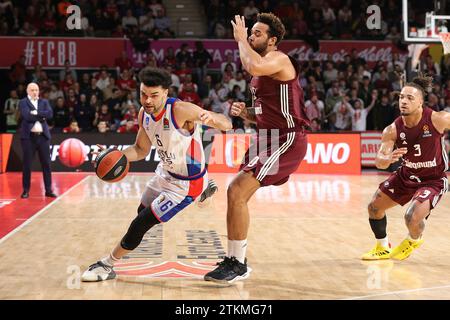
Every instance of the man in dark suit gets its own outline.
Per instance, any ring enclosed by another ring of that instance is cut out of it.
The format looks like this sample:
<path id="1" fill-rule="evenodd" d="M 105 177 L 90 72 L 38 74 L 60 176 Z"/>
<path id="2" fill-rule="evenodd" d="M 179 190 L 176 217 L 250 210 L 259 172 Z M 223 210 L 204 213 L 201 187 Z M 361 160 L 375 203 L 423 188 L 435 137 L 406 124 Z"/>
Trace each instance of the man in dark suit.
<path id="1" fill-rule="evenodd" d="M 22 119 L 20 130 L 23 153 L 23 174 L 22 179 L 23 189 L 22 198 L 28 198 L 29 196 L 32 160 L 37 149 L 42 168 L 45 187 L 45 196 L 54 198 L 57 197 L 52 190 L 50 159 L 50 150 L 49 145 L 51 136 L 46 120 L 53 118 L 53 111 L 48 101 L 44 99 L 39 99 L 39 86 L 35 83 L 30 83 L 27 87 L 27 97 L 20 100 L 19 105 L 20 114 Z"/>

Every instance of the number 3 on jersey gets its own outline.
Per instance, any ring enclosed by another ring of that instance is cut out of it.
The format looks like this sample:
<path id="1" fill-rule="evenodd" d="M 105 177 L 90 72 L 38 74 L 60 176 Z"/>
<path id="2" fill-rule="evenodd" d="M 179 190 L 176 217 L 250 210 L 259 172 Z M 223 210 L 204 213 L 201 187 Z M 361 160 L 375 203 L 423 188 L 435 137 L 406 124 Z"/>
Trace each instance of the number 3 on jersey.
<path id="1" fill-rule="evenodd" d="M 415 143 L 414 148 L 416 150 L 416 154 L 415 152 L 414 156 L 421 156 L 421 148 L 420 144 L 416 144 Z"/>

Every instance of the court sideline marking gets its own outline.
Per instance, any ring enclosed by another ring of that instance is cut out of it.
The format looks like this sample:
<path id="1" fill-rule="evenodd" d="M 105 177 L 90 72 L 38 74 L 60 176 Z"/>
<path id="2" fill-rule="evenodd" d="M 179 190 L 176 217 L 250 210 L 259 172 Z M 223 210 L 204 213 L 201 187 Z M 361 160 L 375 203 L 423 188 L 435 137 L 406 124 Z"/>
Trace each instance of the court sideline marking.
<path id="1" fill-rule="evenodd" d="M 41 215 L 44 211 L 52 206 L 56 203 L 63 197 L 80 184 L 90 177 L 91 176 L 86 176 L 81 180 L 77 183 L 64 192 L 63 194 L 59 196 L 53 201 L 39 211 L 31 217 L 29 218 L 23 223 L 6 235 L 1 239 L 0 240 L 0 245 L 6 240 L 19 231 L 24 227 L 30 223 L 36 218 Z"/>
<path id="2" fill-rule="evenodd" d="M 339 300 L 352 300 L 363 299 L 373 297 L 383 296 L 390 295 L 406 293 L 418 292 L 419 291 L 432 290 L 439 289 L 450 288 L 450 285 L 445 285 L 443 286 L 439 286 L 423 288 L 412 289 L 395 291 L 391 291 L 383 293 L 374 294 L 370 295 L 343 298 Z"/>

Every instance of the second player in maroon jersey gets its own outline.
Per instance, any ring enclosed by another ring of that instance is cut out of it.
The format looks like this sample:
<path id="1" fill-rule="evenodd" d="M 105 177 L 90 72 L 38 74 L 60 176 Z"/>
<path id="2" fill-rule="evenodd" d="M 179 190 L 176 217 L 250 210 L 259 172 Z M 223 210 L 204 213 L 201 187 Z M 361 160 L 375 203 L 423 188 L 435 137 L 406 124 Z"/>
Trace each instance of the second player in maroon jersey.
<path id="1" fill-rule="evenodd" d="M 406 259 L 409 255 L 423 243 L 422 233 L 425 227 L 425 221 L 443 196 L 448 190 L 448 180 L 445 172 L 449 169 L 448 156 L 445 150 L 444 139 L 445 130 L 450 129 L 450 113 L 444 111 L 436 112 L 424 105 L 426 93 L 432 82 L 432 78 L 421 75 L 402 87 L 399 99 L 399 106 L 401 114 L 393 123 L 384 129 L 382 136 L 382 143 L 376 158 L 376 166 L 381 169 L 385 169 L 402 158 L 401 166 L 386 180 L 380 184 L 378 189 L 368 207 L 370 225 L 378 244 L 373 249 L 362 256 L 363 260 L 395 259 L 400 260 Z M 386 231 L 387 221 L 385 213 L 386 210 L 397 205 L 404 205 L 410 202 L 405 214 L 405 222 L 408 229 L 408 236 L 398 246 L 391 250 Z"/>

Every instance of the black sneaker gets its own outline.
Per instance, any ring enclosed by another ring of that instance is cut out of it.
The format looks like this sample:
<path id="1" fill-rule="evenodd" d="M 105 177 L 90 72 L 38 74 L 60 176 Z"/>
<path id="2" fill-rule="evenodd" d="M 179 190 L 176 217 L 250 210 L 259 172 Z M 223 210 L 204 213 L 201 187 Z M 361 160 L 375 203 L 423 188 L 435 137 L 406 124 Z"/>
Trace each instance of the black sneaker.
<path id="1" fill-rule="evenodd" d="M 211 197 L 218 191 L 218 187 L 213 179 L 209 179 L 207 188 L 206 188 L 200 196 L 199 203 L 201 203 L 205 201 L 207 199 Z"/>
<path id="2" fill-rule="evenodd" d="M 244 264 L 240 262 L 234 257 L 225 257 L 222 262 L 217 263 L 218 267 L 214 270 L 208 273 L 204 277 L 204 281 L 212 281 L 220 283 L 226 283 L 230 284 L 236 281 L 241 280 L 248 278 L 252 269 L 247 266 L 247 258 Z"/>
<path id="3" fill-rule="evenodd" d="M 116 278 L 116 274 L 112 266 L 107 265 L 100 261 L 98 261 L 98 262 L 89 266 L 88 270 L 85 271 L 82 276 L 82 281 L 85 282 L 92 282 L 103 281 L 112 279 Z"/>

